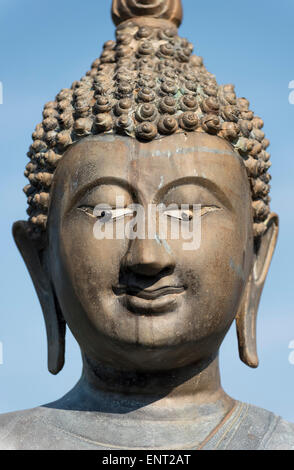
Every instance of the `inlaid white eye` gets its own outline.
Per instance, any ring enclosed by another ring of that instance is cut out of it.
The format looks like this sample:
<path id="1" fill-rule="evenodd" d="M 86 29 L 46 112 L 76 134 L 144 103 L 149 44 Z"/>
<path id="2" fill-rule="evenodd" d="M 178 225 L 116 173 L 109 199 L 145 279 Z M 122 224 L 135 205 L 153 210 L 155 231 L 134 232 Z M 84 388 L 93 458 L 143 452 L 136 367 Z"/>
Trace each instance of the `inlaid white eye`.
<path id="1" fill-rule="evenodd" d="M 112 220 L 116 220 L 127 216 L 132 216 L 135 214 L 134 213 L 131 209 L 127 208 L 120 208 L 116 209 L 96 207 L 95 208 L 90 206 L 80 206 L 78 209 L 90 216 L 94 218 L 99 220 L 99 222 L 104 223 L 106 223 Z"/>
<path id="2" fill-rule="evenodd" d="M 108 221 L 119 219 L 128 216 L 133 216 L 133 212 L 131 209 L 127 208 L 121 208 L 119 209 L 94 209 L 93 214 L 100 222 L 105 223 L 110 222 Z"/>
<path id="3" fill-rule="evenodd" d="M 173 218 L 175 218 L 182 221 L 187 222 L 191 221 L 193 218 L 193 211 L 188 209 L 186 210 L 178 210 L 174 209 L 176 210 L 168 210 L 164 211 L 163 215 Z"/>

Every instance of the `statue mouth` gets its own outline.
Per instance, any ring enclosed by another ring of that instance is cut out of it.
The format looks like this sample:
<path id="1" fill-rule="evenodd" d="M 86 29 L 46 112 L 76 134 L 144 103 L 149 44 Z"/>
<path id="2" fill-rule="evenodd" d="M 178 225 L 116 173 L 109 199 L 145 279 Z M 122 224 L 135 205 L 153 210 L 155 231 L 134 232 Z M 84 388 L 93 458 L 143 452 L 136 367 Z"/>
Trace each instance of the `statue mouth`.
<path id="1" fill-rule="evenodd" d="M 153 289 L 143 289 L 137 286 L 126 286 L 124 287 L 114 287 L 113 290 L 116 295 L 122 295 L 124 294 L 129 296 L 133 296 L 144 299 L 148 300 L 152 300 L 171 294 L 178 294 L 184 292 L 185 288 L 184 286 L 164 286 L 159 288 Z"/>
<path id="2" fill-rule="evenodd" d="M 186 289 L 184 286 L 164 286 L 154 289 L 143 289 L 136 286 L 113 287 L 114 292 L 118 297 L 120 302 L 125 308 L 133 313 L 140 315 L 147 315 L 165 313 L 175 310 L 178 303 L 178 296 L 183 293 Z"/>

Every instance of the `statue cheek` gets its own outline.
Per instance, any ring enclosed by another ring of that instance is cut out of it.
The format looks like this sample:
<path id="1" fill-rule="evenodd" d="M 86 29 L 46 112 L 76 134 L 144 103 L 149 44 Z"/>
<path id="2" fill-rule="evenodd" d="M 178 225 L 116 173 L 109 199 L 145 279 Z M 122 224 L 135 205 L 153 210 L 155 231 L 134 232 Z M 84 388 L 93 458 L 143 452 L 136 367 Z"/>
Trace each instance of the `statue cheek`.
<path id="1" fill-rule="evenodd" d="M 246 274 L 244 266 L 244 252 L 242 244 L 238 241 L 234 240 L 234 236 L 228 237 L 224 236 L 220 232 L 217 237 L 207 238 L 203 241 L 199 250 L 189 253 L 182 253 L 181 260 L 177 265 L 177 271 L 184 284 L 188 286 L 187 293 L 188 295 L 187 300 L 189 304 L 193 305 L 192 311 L 197 313 L 193 321 L 197 330 L 210 329 L 212 333 L 214 328 L 221 330 L 229 323 L 233 320 L 246 282 Z M 203 321 L 204 317 L 206 320 L 205 327 Z"/>
<path id="2" fill-rule="evenodd" d="M 85 214 L 74 214 L 66 220 L 65 220 L 60 231 L 59 239 L 58 243 L 60 244 L 64 262 L 70 271 L 77 272 L 82 276 L 86 276 L 90 271 L 100 277 L 100 283 L 104 282 L 108 275 L 117 275 L 120 264 L 126 253 L 128 248 L 128 240 L 124 239 L 114 239 L 111 233 L 105 232 L 99 239 L 99 234 L 95 228 L 95 219 Z"/>

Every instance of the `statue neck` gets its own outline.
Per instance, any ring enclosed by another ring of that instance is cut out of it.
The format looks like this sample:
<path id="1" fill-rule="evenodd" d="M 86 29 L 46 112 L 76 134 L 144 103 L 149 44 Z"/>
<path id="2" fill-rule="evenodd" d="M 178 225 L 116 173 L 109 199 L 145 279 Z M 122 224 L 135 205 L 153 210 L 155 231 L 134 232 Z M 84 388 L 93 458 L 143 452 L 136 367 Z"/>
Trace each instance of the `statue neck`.
<path id="1" fill-rule="evenodd" d="M 125 411 L 151 406 L 156 403 L 156 409 L 168 407 L 172 409 L 187 407 L 187 413 L 190 407 L 194 409 L 202 405 L 214 404 L 220 402 L 221 406 L 228 403 L 229 398 L 222 389 L 220 382 L 219 364 L 218 357 L 204 363 L 169 371 L 150 373 L 119 371 L 91 361 L 88 357 L 83 356 L 83 371 L 81 379 L 75 388 L 80 400 L 82 394 L 86 400 L 88 408 L 95 409 L 101 409 L 101 404 L 114 402 Z"/>
<path id="2" fill-rule="evenodd" d="M 220 383 L 218 357 L 205 364 L 199 364 L 167 372 L 147 373 L 133 373 L 115 370 L 93 362 L 84 356 L 83 374 L 77 385 L 62 399 L 47 406 L 51 408 L 70 411 L 62 415 L 64 429 L 70 429 L 71 435 L 79 435 L 82 427 L 83 436 L 100 443 L 103 448 L 128 449 L 141 448 L 148 449 L 196 449 L 212 435 L 232 413 L 236 404 L 234 400 L 227 396 L 222 389 Z M 74 420 L 71 411 L 75 411 Z"/>

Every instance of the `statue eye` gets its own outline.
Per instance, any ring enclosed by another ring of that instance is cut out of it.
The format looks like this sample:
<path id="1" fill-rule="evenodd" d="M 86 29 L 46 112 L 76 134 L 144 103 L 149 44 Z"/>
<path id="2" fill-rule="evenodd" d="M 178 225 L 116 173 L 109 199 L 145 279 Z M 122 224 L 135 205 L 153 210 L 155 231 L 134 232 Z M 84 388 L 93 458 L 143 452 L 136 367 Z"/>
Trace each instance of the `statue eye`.
<path id="1" fill-rule="evenodd" d="M 126 216 L 133 216 L 133 212 L 131 209 L 127 208 L 121 208 L 119 209 L 94 209 L 93 214 L 100 222 L 105 223 L 111 220 L 114 220 L 122 218 Z"/>
<path id="2" fill-rule="evenodd" d="M 112 210 L 100 210 L 95 213 L 95 209 L 93 214 L 100 222 L 105 223 L 111 220 L 112 218 Z"/>
<path id="3" fill-rule="evenodd" d="M 169 216 L 167 217 L 175 218 L 182 221 L 187 222 L 191 221 L 193 218 L 193 211 L 191 210 L 168 210 L 164 212 L 164 215 Z"/>
<path id="4" fill-rule="evenodd" d="M 194 211 L 190 209 L 180 210 L 175 209 L 173 210 L 167 210 L 163 212 L 164 215 L 168 217 L 175 218 L 182 221 L 183 222 L 189 222 L 193 219 L 195 215 Z M 217 206 L 213 205 L 209 206 L 200 206 L 199 208 L 200 212 L 197 212 L 197 215 L 202 217 L 208 213 L 216 211 L 221 209 Z"/>
<path id="5" fill-rule="evenodd" d="M 106 223 L 112 220 L 116 220 L 122 218 L 126 216 L 133 216 L 134 213 L 131 209 L 125 208 L 116 209 L 102 208 L 87 206 L 80 206 L 82 207 L 77 208 L 90 216 L 91 216 L 98 220 L 102 223 Z"/>
<path id="6" fill-rule="evenodd" d="M 94 208 L 90 206 L 81 206 L 77 208 L 79 209 L 77 210 L 79 210 L 91 216 L 93 216 L 93 212 Z"/>
<path id="7" fill-rule="evenodd" d="M 202 206 L 201 209 L 201 216 L 203 216 L 207 214 L 208 213 L 221 210 L 221 208 L 217 206 L 213 205 L 209 206 Z"/>

